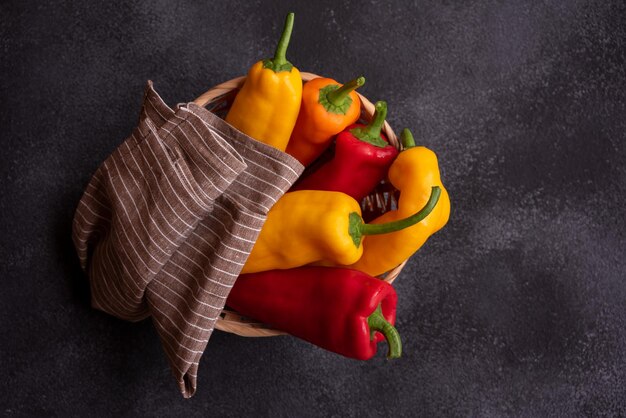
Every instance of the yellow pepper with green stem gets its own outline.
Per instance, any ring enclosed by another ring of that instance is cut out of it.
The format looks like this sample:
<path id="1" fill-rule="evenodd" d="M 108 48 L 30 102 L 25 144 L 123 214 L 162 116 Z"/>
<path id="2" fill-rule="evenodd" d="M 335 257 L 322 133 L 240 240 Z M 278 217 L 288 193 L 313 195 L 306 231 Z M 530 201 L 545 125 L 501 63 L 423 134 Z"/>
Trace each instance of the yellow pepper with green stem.
<path id="1" fill-rule="evenodd" d="M 434 187 L 424 207 L 407 217 L 396 219 L 392 222 L 374 225 L 363 223 L 359 202 L 343 192 L 308 190 L 302 190 L 286 193 L 273 205 L 241 273 L 252 273 L 277 269 L 286 269 L 314 263 L 321 264 L 351 264 L 357 262 L 363 253 L 362 239 L 370 239 L 373 234 L 385 234 L 411 226 L 425 218 L 436 205 L 440 192 L 438 187 Z"/>
<path id="2" fill-rule="evenodd" d="M 294 14 L 289 12 L 286 19 L 284 29 L 273 58 L 260 61 L 256 63 L 250 68 L 245 82 L 235 99 L 225 119 L 230 124 L 251 137 L 281 150 L 285 150 L 298 116 L 302 97 L 302 82 L 299 70 L 286 60 L 286 52 L 293 26 Z"/>
<path id="3" fill-rule="evenodd" d="M 416 146 L 412 134 L 406 128 L 402 133 L 403 144 L 405 149 L 396 157 L 389 170 L 388 176 L 390 183 L 400 191 L 400 195 L 397 209 L 390 211 L 375 219 L 371 224 L 382 224 L 403 218 L 422 206 L 428 200 L 431 188 L 436 186 L 442 191 L 439 201 L 430 214 L 418 223 L 403 230 L 388 234 L 368 237 L 364 244 L 363 253 L 359 260 L 349 267 L 377 276 L 393 269 L 407 259 L 419 249 L 431 235 L 438 231 L 447 223 L 450 213 L 450 201 L 448 193 L 441 181 L 437 158 L 434 152 L 422 146 Z"/>

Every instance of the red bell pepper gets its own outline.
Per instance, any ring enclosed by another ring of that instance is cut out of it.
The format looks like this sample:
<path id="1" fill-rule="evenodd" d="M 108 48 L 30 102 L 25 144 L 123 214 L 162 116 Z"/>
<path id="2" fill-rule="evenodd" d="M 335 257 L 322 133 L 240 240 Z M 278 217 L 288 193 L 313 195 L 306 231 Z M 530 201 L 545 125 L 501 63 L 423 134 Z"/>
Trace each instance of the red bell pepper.
<path id="1" fill-rule="evenodd" d="M 307 266 L 293 269 L 267 271 L 240 275 L 228 296 L 227 305 L 243 315 L 262 322 L 330 351 L 352 358 L 363 360 L 371 359 L 376 353 L 378 342 L 386 339 L 389 347 L 387 358 L 396 358 L 401 356 L 401 343 L 399 334 L 393 326 L 395 322 L 397 295 L 393 287 L 384 281 L 352 269 L 329 267 Z"/>
<path id="2" fill-rule="evenodd" d="M 369 125 L 353 124 L 337 135 L 335 143 L 335 151 L 333 159 L 323 164 L 316 170 L 295 184 L 291 190 L 322 190 L 343 192 L 351 196 L 359 202 L 372 191 L 379 182 L 386 177 L 388 169 L 398 153 L 397 149 L 388 143 L 386 136 L 381 132 L 387 113 L 387 106 L 385 102 L 380 101 L 375 104 L 375 112 Z"/>

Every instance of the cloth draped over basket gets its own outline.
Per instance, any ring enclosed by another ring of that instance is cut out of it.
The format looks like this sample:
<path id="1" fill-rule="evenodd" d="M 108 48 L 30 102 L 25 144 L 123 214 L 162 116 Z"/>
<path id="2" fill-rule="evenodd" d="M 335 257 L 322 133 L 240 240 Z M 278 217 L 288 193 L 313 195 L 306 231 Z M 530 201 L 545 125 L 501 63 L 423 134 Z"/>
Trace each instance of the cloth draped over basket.
<path id="1" fill-rule="evenodd" d="M 73 240 L 82 266 L 90 281 L 92 306 L 124 320 L 137 321 L 151 317 L 159 336 L 180 390 L 184 397 L 192 396 L 196 389 L 198 365 L 227 297 L 249 254 L 271 207 L 289 188 L 302 172 L 303 166 L 293 157 L 243 134 L 209 111 L 193 103 L 179 105 L 173 109 L 166 105 L 148 81 L 145 92 L 138 125 L 129 137 L 105 160 L 92 177 L 78 205 L 73 222 Z"/>

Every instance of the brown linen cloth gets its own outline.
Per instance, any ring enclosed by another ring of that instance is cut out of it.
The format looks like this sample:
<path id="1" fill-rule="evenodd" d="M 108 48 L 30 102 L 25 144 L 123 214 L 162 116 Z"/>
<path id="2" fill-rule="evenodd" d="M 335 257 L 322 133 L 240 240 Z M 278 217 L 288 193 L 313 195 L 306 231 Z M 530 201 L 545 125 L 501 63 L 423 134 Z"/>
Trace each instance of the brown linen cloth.
<path id="1" fill-rule="evenodd" d="M 295 181 L 303 169 L 302 165 L 289 155 L 243 134 L 212 113 L 192 103 L 172 109 L 165 104 L 148 81 L 138 126 L 130 137 L 107 158 L 94 174 L 79 203 L 73 222 L 73 238 L 82 266 L 90 279 L 92 306 L 124 320 L 139 321 L 151 315 L 183 397 L 190 397 L 195 393 L 199 361 L 230 291 L 248 256 L 271 207 Z"/>

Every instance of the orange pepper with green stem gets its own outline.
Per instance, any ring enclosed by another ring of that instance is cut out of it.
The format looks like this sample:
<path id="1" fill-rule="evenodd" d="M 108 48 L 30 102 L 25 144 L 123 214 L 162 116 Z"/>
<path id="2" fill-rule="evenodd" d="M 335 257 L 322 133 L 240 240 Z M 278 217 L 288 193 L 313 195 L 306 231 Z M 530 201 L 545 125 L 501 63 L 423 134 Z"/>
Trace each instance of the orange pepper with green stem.
<path id="1" fill-rule="evenodd" d="M 343 85 L 330 78 L 315 78 L 305 83 L 303 87 L 301 108 L 287 147 L 286 152 L 293 156 L 306 166 L 312 163 L 330 144 L 334 136 L 356 121 L 360 115 L 360 99 L 354 90 L 364 84 L 365 78 L 361 76 Z"/>
<path id="2" fill-rule="evenodd" d="M 390 167 L 388 174 L 389 181 L 400 193 L 397 209 L 388 212 L 372 221 L 371 224 L 381 224 L 400 219 L 420 208 L 428 200 L 431 188 L 436 186 L 440 188 L 441 195 L 437 204 L 427 217 L 414 225 L 402 230 L 384 235 L 370 236 L 364 241 L 362 257 L 350 267 L 375 276 L 380 275 L 394 268 L 407 259 L 421 247 L 431 235 L 438 231 L 447 223 L 450 213 L 450 201 L 448 193 L 441 181 L 437 158 L 434 152 L 422 146 L 415 146 L 415 142 L 411 133 L 408 129 L 404 129 L 401 135 L 404 149 L 398 155 Z"/>
<path id="3" fill-rule="evenodd" d="M 284 151 L 286 147 L 297 119 L 301 103 L 302 93 L 302 82 L 299 70 L 286 60 L 286 52 L 293 26 L 294 14 L 289 12 L 286 19 L 284 29 L 273 58 L 260 61 L 254 64 L 250 69 L 244 84 L 238 93 L 225 119 L 229 123 L 236 128 L 255 139 Z"/>

